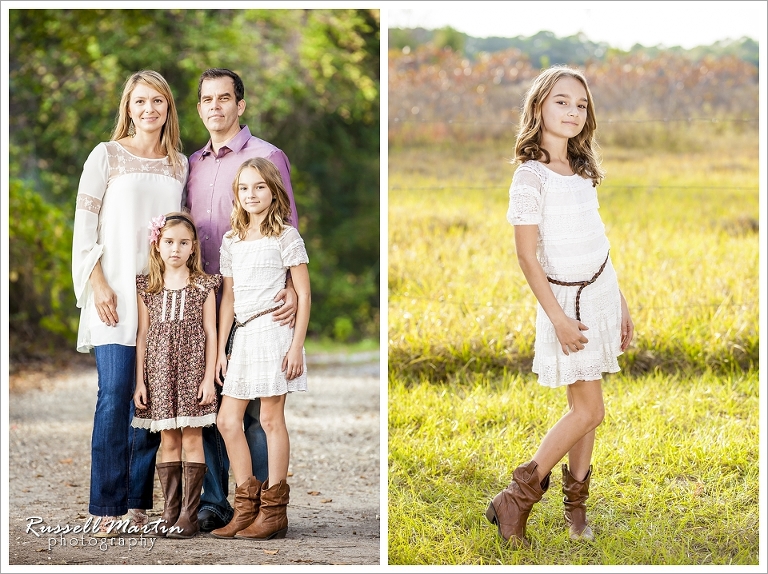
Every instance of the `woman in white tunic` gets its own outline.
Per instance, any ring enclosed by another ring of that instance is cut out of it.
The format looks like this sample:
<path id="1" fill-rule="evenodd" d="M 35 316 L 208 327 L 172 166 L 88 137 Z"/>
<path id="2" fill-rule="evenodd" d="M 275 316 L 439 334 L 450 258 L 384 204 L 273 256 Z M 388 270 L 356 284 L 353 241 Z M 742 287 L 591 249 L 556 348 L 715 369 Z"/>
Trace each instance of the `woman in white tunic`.
<path id="1" fill-rule="evenodd" d="M 117 535 L 111 523 L 131 509 L 137 524 L 146 523 L 145 509 L 151 508 L 155 458 L 159 438 L 142 429 L 131 429 L 130 423 L 133 412 L 132 397 L 135 384 L 135 350 L 138 320 L 135 277 L 143 272 L 147 263 L 149 223 L 156 214 L 179 210 L 188 170 L 187 158 L 181 153 L 180 131 L 175 103 L 168 82 L 157 72 L 146 70 L 131 74 L 124 85 L 116 125 L 109 141 L 97 144 L 86 160 L 78 189 L 74 226 L 72 271 L 77 304 L 81 312 L 76 350 L 95 354 L 98 375 L 98 392 L 92 439 L 89 513 L 102 518 L 97 536 Z"/>
<path id="2" fill-rule="evenodd" d="M 527 545 L 525 531 L 528 514 L 549 487 L 551 469 L 567 454 L 569 464 L 563 464 L 564 515 L 571 539 L 594 538 L 586 519 L 586 504 L 592 470 L 591 459 L 597 426 L 603 421 L 604 409 L 601 384 L 602 374 L 620 371 L 616 358 L 628 347 L 635 331 L 609 255 L 609 243 L 598 210 L 596 188 L 602 179 L 594 138 L 596 123 L 592 98 L 585 78 L 578 70 L 558 65 L 541 72 L 526 94 L 516 145 L 516 159 L 520 164 L 513 177 L 507 220 L 515 226 L 515 240 L 518 262 L 538 302 L 533 369 L 543 386 L 565 388 L 570 409 L 548 432 L 531 460 L 518 466 L 508 487 L 497 494 L 487 507 L 486 518 L 498 527 L 501 537 L 514 544 Z"/>

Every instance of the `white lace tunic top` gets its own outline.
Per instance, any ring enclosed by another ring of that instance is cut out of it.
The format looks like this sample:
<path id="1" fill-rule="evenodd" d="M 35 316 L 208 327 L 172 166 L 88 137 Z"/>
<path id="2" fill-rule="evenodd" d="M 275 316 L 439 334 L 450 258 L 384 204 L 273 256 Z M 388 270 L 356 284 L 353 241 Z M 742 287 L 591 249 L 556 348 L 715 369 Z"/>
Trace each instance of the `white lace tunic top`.
<path id="1" fill-rule="evenodd" d="M 507 220 L 513 225 L 538 225 L 537 257 L 548 277 L 567 282 L 590 280 L 606 259 L 610 246 L 600 215 L 596 189 L 590 180 L 577 175 L 565 176 L 558 174 L 537 161 L 528 161 L 517 167 L 510 187 Z M 599 380 L 604 372 L 616 372 L 620 370 L 616 357 L 620 355 L 621 307 L 617 278 L 609 256 L 604 270 L 595 282 L 583 289 L 580 299 L 580 321 L 590 328 L 583 332 L 589 341 L 583 350 L 565 355 L 555 334 L 554 327 L 541 306 L 537 310 L 533 371 L 538 374 L 540 384 L 551 387 L 566 385 L 581 380 Z M 567 316 L 575 318 L 575 303 L 578 287 L 549 284 Z"/>
<path id="2" fill-rule="evenodd" d="M 224 235 L 220 251 L 220 268 L 222 276 L 233 278 L 234 308 L 237 319 L 241 322 L 258 313 L 278 306 L 274 298 L 285 286 L 287 269 L 309 261 L 303 239 L 294 227 L 286 226 L 280 236 L 244 241 L 236 237 Z M 306 362 L 301 376 L 291 380 L 286 379 L 281 367 L 283 359 L 291 346 L 294 329 L 273 320 L 271 313 L 267 313 L 237 329 L 223 387 L 222 394 L 243 399 L 281 395 L 290 392 L 307 390 Z"/>
<path id="3" fill-rule="evenodd" d="M 135 346 L 138 320 L 135 277 L 145 272 L 149 250 L 149 223 L 153 217 L 180 209 L 181 195 L 186 180 L 188 167 L 186 157 L 179 173 L 175 173 L 167 158 L 150 159 L 134 156 L 115 141 L 99 143 L 86 159 L 77 194 L 73 236 L 72 271 L 77 305 L 81 310 L 77 347 L 79 352 L 87 352 L 94 346 L 109 344 Z M 117 297 L 118 325 L 110 327 L 101 322 L 95 309 L 89 277 L 99 259 L 107 282 Z"/>

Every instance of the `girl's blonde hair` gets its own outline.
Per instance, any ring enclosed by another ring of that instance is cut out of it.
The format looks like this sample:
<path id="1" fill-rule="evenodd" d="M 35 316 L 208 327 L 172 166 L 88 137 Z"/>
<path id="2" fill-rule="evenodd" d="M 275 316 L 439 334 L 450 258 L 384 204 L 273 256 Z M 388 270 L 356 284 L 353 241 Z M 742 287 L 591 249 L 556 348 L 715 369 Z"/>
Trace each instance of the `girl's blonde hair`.
<path id="1" fill-rule="evenodd" d="M 240 177 L 244 169 L 253 168 L 260 173 L 272 194 L 274 200 L 269 206 L 266 217 L 261 223 L 260 230 L 263 236 L 280 236 L 291 216 L 290 201 L 279 170 L 274 163 L 265 158 L 257 157 L 245 161 L 239 168 L 232 185 L 234 196 L 234 204 L 231 216 L 231 234 L 235 234 L 242 240 L 246 238 L 251 216 L 243 207 L 239 199 L 238 189 Z"/>
<path id="2" fill-rule="evenodd" d="M 193 221 L 188 213 L 180 212 L 170 212 L 164 216 L 166 220 L 159 230 L 157 241 L 151 242 L 148 263 L 147 293 L 156 293 L 162 291 L 164 283 L 165 264 L 161 257 L 159 249 L 160 241 L 164 232 L 171 228 L 181 225 L 185 226 L 192 234 L 193 240 L 193 250 L 186 263 L 190 273 L 189 278 L 190 282 L 199 277 L 205 277 L 207 273 L 203 271 L 197 231 Z"/>
<path id="3" fill-rule="evenodd" d="M 162 150 L 168 157 L 175 173 L 180 174 L 183 165 L 182 154 L 182 144 L 180 136 L 180 129 L 176 106 L 170 87 L 161 74 L 151 70 L 143 70 L 134 73 L 125 81 L 114 128 L 110 138 L 112 141 L 127 137 L 131 119 L 129 115 L 130 97 L 137 84 L 142 83 L 147 85 L 161 93 L 168 103 L 167 120 L 161 130 L 160 143 Z"/>
<path id="4" fill-rule="evenodd" d="M 543 125 L 542 116 L 542 105 L 557 81 L 563 77 L 573 77 L 584 86 L 587 96 L 587 115 L 584 127 L 578 135 L 568 139 L 567 150 L 570 166 L 574 173 L 593 181 L 593 186 L 597 186 L 604 176 L 600 163 L 595 135 L 597 127 L 592 96 L 585 77 L 581 71 L 567 66 L 554 66 L 543 71 L 536 77 L 526 93 L 523 104 L 515 150 L 515 160 L 520 163 L 531 160 L 540 160 L 545 157 L 544 163 L 549 163 L 550 157 L 549 152 L 541 146 L 541 137 Z"/>

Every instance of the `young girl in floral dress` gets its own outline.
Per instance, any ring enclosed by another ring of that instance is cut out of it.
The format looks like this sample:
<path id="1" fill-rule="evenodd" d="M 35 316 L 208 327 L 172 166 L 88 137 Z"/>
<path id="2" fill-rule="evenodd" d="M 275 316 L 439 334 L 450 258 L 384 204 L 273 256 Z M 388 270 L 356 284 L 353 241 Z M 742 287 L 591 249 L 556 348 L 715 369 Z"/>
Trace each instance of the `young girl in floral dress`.
<path id="1" fill-rule="evenodd" d="M 216 323 L 216 289 L 221 285 L 221 276 L 204 274 L 200 261 L 200 252 L 196 229 L 189 215 L 178 211 L 151 220 L 150 229 L 149 274 L 136 277 L 139 315 L 138 321 L 135 404 L 136 408 L 132 426 L 161 432 L 161 461 L 156 466 L 165 501 L 159 533 L 175 538 L 190 538 L 198 532 L 197 509 L 206 468 L 202 442 L 202 427 L 214 424 L 216 420 L 217 401 L 214 383 L 217 338 Z M 182 463 L 182 450 L 186 459 Z"/>

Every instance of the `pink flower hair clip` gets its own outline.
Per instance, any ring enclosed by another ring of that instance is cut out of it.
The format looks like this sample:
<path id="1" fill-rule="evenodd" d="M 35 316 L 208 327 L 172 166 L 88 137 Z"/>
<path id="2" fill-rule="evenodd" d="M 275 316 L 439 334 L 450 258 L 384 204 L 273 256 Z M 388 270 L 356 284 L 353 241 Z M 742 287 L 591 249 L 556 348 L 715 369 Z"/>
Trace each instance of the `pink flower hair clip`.
<path id="1" fill-rule="evenodd" d="M 151 244 L 157 243 L 159 239 L 160 235 L 160 231 L 165 224 L 165 217 L 163 214 L 152 219 L 148 228 L 150 230 L 149 239 Z"/>

